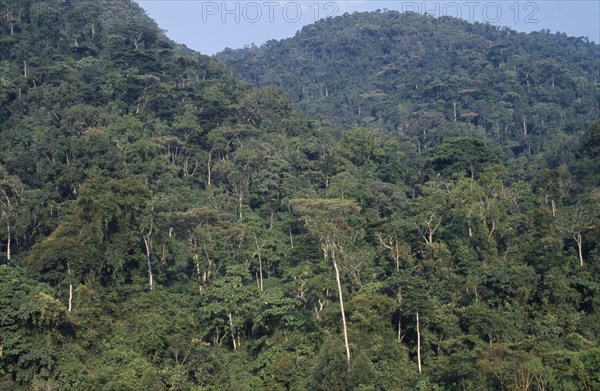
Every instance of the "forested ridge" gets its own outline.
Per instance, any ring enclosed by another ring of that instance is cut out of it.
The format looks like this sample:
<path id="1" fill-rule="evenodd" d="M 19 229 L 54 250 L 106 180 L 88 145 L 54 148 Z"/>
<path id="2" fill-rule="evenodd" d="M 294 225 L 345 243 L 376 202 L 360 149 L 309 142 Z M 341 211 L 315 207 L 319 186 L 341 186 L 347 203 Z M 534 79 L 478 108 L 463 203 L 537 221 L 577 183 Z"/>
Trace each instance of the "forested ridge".
<path id="1" fill-rule="evenodd" d="M 414 144 L 416 150 L 439 144 L 445 137 L 470 135 L 484 138 L 517 155 L 526 150 L 529 154 L 558 149 L 568 141 L 563 137 L 585 130 L 599 115 L 598 91 L 600 52 L 599 46 L 582 37 L 577 38 L 544 30 L 529 34 L 487 24 L 473 23 L 450 17 L 433 18 L 418 13 L 378 12 L 345 14 L 341 17 L 325 19 L 305 27 L 291 38 L 236 50 L 226 49 L 216 57 L 232 65 L 242 78 L 258 85 L 278 85 L 285 91 L 296 108 L 309 116 L 323 119 L 336 126 L 356 125 L 383 128 L 400 134 L 404 142 Z"/>
<path id="2" fill-rule="evenodd" d="M 307 26 L 292 39 L 220 54 L 223 63 L 170 41 L 134 1 L 2 0 L 0 12 L 0 390 L 483 390 L 594 390 L 600 388 L 600 187 L 599 45 L 549 32 L 526 34 L 444 18 L 386 12 L 346 15 Z"/>

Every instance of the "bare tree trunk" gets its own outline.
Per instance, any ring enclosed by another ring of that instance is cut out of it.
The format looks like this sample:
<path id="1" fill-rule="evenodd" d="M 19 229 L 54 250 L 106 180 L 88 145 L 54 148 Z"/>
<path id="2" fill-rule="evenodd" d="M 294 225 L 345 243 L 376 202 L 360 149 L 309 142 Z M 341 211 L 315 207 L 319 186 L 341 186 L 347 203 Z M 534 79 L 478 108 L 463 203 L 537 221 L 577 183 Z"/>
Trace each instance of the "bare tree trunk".
<path id="1" fill-rule="evenodd" d="M 421 344 L 420 327 L 419 318 L 419 314 L 417 311 L 416 316 L 416 321 L 417 341 L 417 354 L 418 366 L 418 370 L 420 374 L 422 373 L 421 358 Z"/>
<path id="2" fill-rule="evenodd" d="M 237 344 L 235 336 L 235 334 L 233 326 L 232 313 L 229 313 L 228 315 L 231 332 L 232 341 L 233 345 L 233 350 L 236 351 L 237 349 Z"/>
<path id="3" fill-rule="evenodd" d="M 456 122 L 457 120 L 457 105 L 456 101 L 453 101 L 453 121 Z"/>
<path id="4" fill-rule="evenodd" d="M 401 343 L 403 338 L 402 331 L 402 327 L 401 318 L 402 314 L 399 310 L 398 317 L 398 321 L 397 328 L 398 326 L 397 339 L 397 343 Z M 402 301 L 402 291 L 401 287 L 399 287 L 398 294 L 398 303 L 401 307 Z"/>
<path id="5" fill-rule="evenodd" d="M 212 168 L 211 161 L 212 163 L 212 151 L 213 150 L 209 151 L 207 163 L 207 184 L 210 188 L 211 184 Z"/>
<path id="6" fill-rule="evenodd" d="M 152 231 L 152 226 L 149 231 L 148 234 L 143 234 L 143 238 L 146 250 L 147 262 L 147 267 L 148 279 L 150 290 L 153 290 L 153 277 L 151 261 L 151 253 L 152 241 L 151 237 Z"/>
<path id="7" fill-rule="evenodd" d="M 167 243 L 165 242 L 163 242 L 161 256 L 161 260 L 160 258 L 161 264 L 166 265 L 167 263 Z"/>
<path id="8" fill-rule="evenodd" d="M 399 271 L 400 269 L 400 254 L 399 250 L 398 241 L 396 237 L 394 238 L 395 242 L 395 253 L 394 257 L 395 259 L 396 271 Z"/>
<path id="9" fill-rule="evenodd" d="M 573 235 L 573 236 L 578 246 L 578 253 L 580 262 L 580 266 L 583 267 L 584 265 L 583 253 L 582 248 L 582 237 L 581 233 L 577 233 Z"/>
<path id="10" fill-rule="evenodd" d="M 434 220 L 437 214 L 435 211 L 430 216 L 428 220 L 425 222 L 426 228 L 420 227 L 419 223 L 415 223 L 421 234 L 426 243 L 429 245 L 433 244 L 433 238 L 434 234 L 441 224 L 442 219 L 438 216 L 437 224 L 434 225 Z"/>
<path id="11" fill-rule="evenodd" d="M 492 227 L 488 236 L 490 238 L 492 237 L 495 230 L 495 223 L 496 222 L 492 221 Z"/>
<path id="12" fill-rule="evenodd" d="M 316 317 L 316 320 L 319 321 L 320 319 L 320 314 L 324 307 L 324 305 L 328 302 L 325 300 L 326 301 L 321 301 L 321 299 L 318 299 L 319 308 L 316 307 L 318 306 L 314 306 L 315 313 Z"/>
<path id="13" fill-rule="evenodd" d="M 203 294 L 203 290 L 202 277 L 198 254 L 194 254 L 193 258 L 194 258 L 196 269 L 198 284 L 199 294 L 201 295 Z"/>
<path id="14" fill-rule="evenodd" d="M 394 258 L 396 271 L 399 271 L 400 267 L 400 260 L 401 256 L 397 237 L 395 235 L 388 238 L 389 244 L 385 242 L 380 234 L 376 235 L 380 242 L 383 247 L 390 250 L 393 260 Z"/>
<path id="15" fill-rule="evenodd" d="M 259 263 L 259 289 L 262 293 L 263 289 L 263 280 L 262 261 L 261 250 L 262 246 L 259 246 L 257 239 L 255 234 L 255 242 L 257 251 L 257 255 Z"/>
<path id="16" fill-rule="evenodd" d="M 68 312 L 70 312 L 72 311 L 72 307 L 73 289 L 71 274 L 71 271 L 70 266 L 68 266 L 68 270 L 69 288 L 68 307 Z"/>
<path id="17" fill-rule="evenodd" d="M 7 220 L 7 233 L 6 252 L 6 256 L 8 260 L 11 260 L 11 235 L 10 224 Z"/>
<path id="18" fill-rule="evenodd" d="M 350 360 L 351 358 L 349 345 L 347 332 L 347 328 L 345 314 L 343 298 L 341 285 L 339 271 L 336 260 L 335 248 L 331 248 L 331 254 L 333 265 L 335 270 L 336 280 L 338 291 L 341 313 L 344 339 L 347 358 L 348 364 L 350 364 Z"/>

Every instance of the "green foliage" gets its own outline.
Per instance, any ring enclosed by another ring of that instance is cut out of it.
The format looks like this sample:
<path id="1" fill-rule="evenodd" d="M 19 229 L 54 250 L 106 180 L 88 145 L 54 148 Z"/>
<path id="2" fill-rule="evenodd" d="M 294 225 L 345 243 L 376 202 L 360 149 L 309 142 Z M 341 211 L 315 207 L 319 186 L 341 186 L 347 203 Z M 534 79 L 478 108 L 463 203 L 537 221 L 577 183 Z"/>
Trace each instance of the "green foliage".
<path id="1" fill-rule="evenodd" d="M 402 140 L 404 151 L 418 156 L 449 138 L 464 137 L 485 138 L 489 145 L 500 146 L 506 153 L 529 156 L 536 152 L 555 166 L 572 160 L 573 150 L 564 146 L 574 144 L 581 133 L 598 119 L 597 69 L 589 65 L 599 60 L 598 44 L 546 31 L 528 34 L 485 24 L 472 24 L 456 18 L 424 16 L 419 14 L 384 10 L 349 14 L 321 20 L 304 28 L 291 38 L 237 50 L 226 49 L 216 56 L 233 66 L 242 78 L 261 87 L 273 85 L 281 86 L 297 109 L 309 116 L 330 122 L 340 129 L 353 125 L 374 127 L 394 132 L 392 137 Z"/>
<path id="2" fill-rule="evenodd" d="M 230 68 L 169 41 L 134 1 L 7 0 L 0 2 L 0 288 L 0 390 L 255 390 L 538 389 L 593 390 L 599 388 L 600 222 L 597 114 L 597 44 L 546 32 L 525 34 L 457 20 L 391 12 L 359 13 L 320 21 L 287 40 L 219 55 L 232 61 L 240 74 L 262 85 L 257 89 L 234 78 Z M 349 356 L 341 336 L 347 318 Z"/>
<path id="3" fill-rule="evenodd" d="M 44 280 L 55 285 L 68 280 L 68 284 L 82 282 L 87 279 L 94 278 L 104 284 L 108 284 L 134 278 L 133 271 L 140 266 L 141 237 L 139 224 L 143 214 L 148 193 L 144 186 L 133 180 L 113 180 L 103 183 L 103 178 L 94 178 L 83 187 L 79 197 L 73 206 L 73 213 L 68 220 L 58 226 L 50 236 L 33 247 L 27 257 L 27 263 L 30 270 Z"/>
<path id="4" fill-rule="evenodd" d="M 329 336 L 323 344 L 315 360 L 309 384 L 309 389 L 320 390 L 337 390 L 339 391 L 347 389 L 347 381 L 348 373 L 347 362 L 344 356 L 343 343 L 335 338 Z"/>
<path id="5" fill-rule="evenodd" d="M 0 311 L 0 349 L 1 353 L 0 370 L 3 375 L 9 375 L 8 379 L 12 379 L 20 383 L 29 383 L 35 379 L 51 379 L 60 358 L 59 353 L 62 343 L 68 334 L 69 325 L 65 307 L 51 295 L 49 287 L 31 280 L 19 269 L 0 264 Z"/>
<path id="6" fill-rule="evenodd" d="M 497 157 L 488 149 L 482 140 L 474 138 L 452 138 L 447 140 L 442 144 L 434 148 L 431 153 L 430 162 L 435 171 L 440 173 L 447 177 L 453 174 L 473 175 L 477 174 L 488 166 L 498 161 Z"/>
<path id="7" fill-rule="evenodd" d="M 598 185 L 596 173 L 600 170 L 600 122 L 598 122 L 587 131 L 583 137 L 578 151 L 581 158 L 579 168 L 582 172 L 592 184 Z"/>

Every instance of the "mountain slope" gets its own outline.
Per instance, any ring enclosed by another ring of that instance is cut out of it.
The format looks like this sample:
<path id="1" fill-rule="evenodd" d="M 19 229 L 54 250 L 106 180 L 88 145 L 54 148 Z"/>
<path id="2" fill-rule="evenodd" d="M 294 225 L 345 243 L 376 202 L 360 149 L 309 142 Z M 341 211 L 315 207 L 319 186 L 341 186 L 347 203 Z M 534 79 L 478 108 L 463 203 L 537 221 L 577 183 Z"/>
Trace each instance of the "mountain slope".
<path id="1" fill-rule="evenodd" d="M 580 143 L 561 129 L 554 162 L 527 157 L 512 158 L 491 140 L 483 141 L 482 110 L 465 117 L 463 105 L 485 104 L 478 94 L 493 96 L 494 91 L 472 89 L 482 85 L 476 63 L 463 65 L 474 72 L 460 78 L 472 91 L 457 99 L 457 121 L 443 113 L 449 102 L 442 96 L 431 102 L 421 85 L 400 103 L 410 108 L 406 127 L 383 126 L 383 119 L 367 120 L 371 126 L 350 126 L 342 131 L 297 114 L 280 87 L 251 88 L 217 60 L 191 52 L 169 40 L 133 1 L 4 0 L 0 7 L 0 390 L 266 390 L 527 389 L 598 389 L 600 325 L 600 178 L 599 173 L 600 123 L 589 129 Z M 590 109 L 583 99 L 581 105 L 560 106 L 554 114 L 565 123 L 585 122 Z M 363 97 L 374 109 L 396 90 L 383 84 Z M 460 43 L 477 59 L 479 42 L 473 34 Z M 368 61 L 361 58 L 361 72 L 375 84 Z M 559 94 L 581 94 L 555 80 Z M 351 57 L 345 57 L 339 69 L 352 69 Z M 516 83 L 523 103 L 527 85 Z M 319 35 L 321 48 L 336 49 Z M 451 60 L 436 57 L 432 68 Z M 518 95 L 507 98 L 515 111 Z M 437 127 L 439 142 L 429 139 Z M 554 116 L 542 117 L 545 124 L 556 120 Z"/>
<path id="2" fill-rule="evenodd" d="M 589 128 L 599 115 L 600 46 L 561 34 L 554 35 L 544 31 L 527 34 L 483 24 L 472 24 L 450 17 L 433 18 L 416 13 L 380 12 L 347 14 L 306 26 L 292 38 L 280 41 L 270 41 L 260 47 L 223 51 L 216 56 L 233 66 L 242 78 L 259 85 L 276 84 L 286 91 L 295 106 L 304 113 L 326 119 L 339 126 L 354 124 L 382 127 L 408 133 L 415 145 L 427 146 L 438 144 L 444 137 L 471 134 L 483 136 L 518 153 L 524 150 L 530 153 L 546 149 L 557 135 L 577 133 Z"/>

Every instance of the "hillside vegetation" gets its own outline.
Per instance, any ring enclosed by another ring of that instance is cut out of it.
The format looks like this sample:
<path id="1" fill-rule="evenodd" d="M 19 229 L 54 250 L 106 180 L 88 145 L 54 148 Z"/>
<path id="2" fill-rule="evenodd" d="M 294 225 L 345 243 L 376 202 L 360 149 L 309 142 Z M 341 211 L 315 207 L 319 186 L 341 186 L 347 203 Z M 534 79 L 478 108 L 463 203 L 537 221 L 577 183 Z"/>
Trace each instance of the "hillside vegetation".
<path id="1" fill-rule="evenodd" d="M 397 133 L 416 150 L 439 144 L 445 137 L 470 135 L 480 137 L 500 146 L 512 155 L 531 154 L 548 151 L 552 154 L 574 134 L 584 130 L 599 117 L 600 47 L 583 39 L 543 31 L 527 34 L 487 24 L 475 24 L 449 17 L 435 18 L 418 14 L 387 11 L 347 14 L 306 26 L 292 38 L 268 42 L 262 46 L 235 50 L 228 49 L 218 54 L 218 58 L 232 65 L 242 78 L 258 85 L 278 85 L 287 93 L 294 106 L 307 115 L 320 118 L 340 127 L 351 125 L 374 126 Z"/>
<path id="2" fill-rule="evenodd" d="M 221 55 L 258 86 L 237 79 L 230 66 L 171 42 L 134 1 L 2 0 L 0 12 L 0 390 L 480 390 L 484 389 L 591 390 L 600 388 L 600 156 L 600 127 L 598 111 L 598 46 L 576 39 L 542 33 L 527 35 L 452 20 L 386 13 L 348 15 L 307 26 L 293 39 Z"/>

